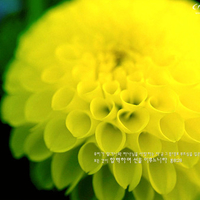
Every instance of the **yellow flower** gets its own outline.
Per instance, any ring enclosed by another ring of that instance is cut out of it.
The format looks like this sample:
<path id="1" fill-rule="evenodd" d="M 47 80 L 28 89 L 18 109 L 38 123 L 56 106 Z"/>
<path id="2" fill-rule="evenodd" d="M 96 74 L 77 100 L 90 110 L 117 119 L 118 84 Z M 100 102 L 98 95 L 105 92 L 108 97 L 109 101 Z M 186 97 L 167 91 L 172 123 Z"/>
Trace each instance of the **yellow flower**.
<path id="1" fill-rule="evenodd" d="M 200 158 L 200 60 L 198 54 L 200 46 L 200 16 L 196 14 L 193 8 L 194 2 L 182 1 L 155 0 L 151 1 L 126 0 L 79 0 L 63 4 L 49 11 L 20 38 L 19 45 L 14 58 L 6 74 L 4 87 L 6 94 L 2 103 L 2 119 L 13 127 L 10 144 L 14 157 L 19 158 L 25 156 L 35 163 L 32 174 L 33 180 L 39 188 L 48 189 L 55 187 L 60 190 L 67 188 L 66 195 L 70 194 L 73 200 L 82 199 L 117 200 L 125 199 L 148 200 L 160 199 L 169 200 L 194 200 L 200 192 Z"/>

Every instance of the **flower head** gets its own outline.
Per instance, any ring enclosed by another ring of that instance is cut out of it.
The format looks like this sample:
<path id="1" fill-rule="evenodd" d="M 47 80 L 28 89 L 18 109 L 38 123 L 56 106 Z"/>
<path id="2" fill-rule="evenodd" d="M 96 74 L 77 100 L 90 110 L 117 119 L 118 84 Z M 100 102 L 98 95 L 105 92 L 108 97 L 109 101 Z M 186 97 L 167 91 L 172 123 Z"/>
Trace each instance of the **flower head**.
<path id="1" fill-rule="evenodd" d="M 192 3 L 183 1 L 163 1 L 105 0 L 78 0 L 70 3 L 63 4 L 51 10 L 45 15 L 21 37 L 16 55 L 7 72 L 4 86 L 6 93 L 2 103 L 2 112 L 3 120 L 13 126 L 10 145 L 13 154 L 17 159 L 25 155 L 32 161 L 36 162 L 33 169 L 34 180 L 40 188 L 50 189 L 54 186 L 59 189 L 67 188 L 66 194 L 71 194 L 72 199 L 89 199 L 96 198 L 102 200 L 119 200 L 124 199 L 151 200 L 160 198 L 169 199 L 194 199 L 199 192 L 200 174 L 198 169 L 200 165 L 199 157 L 200 139 L 200 61 L 197 55 L 200 44 L 199 36 L 200 30 L 198 24 L 200 20 L 199 16 L 194 14 Z"/>

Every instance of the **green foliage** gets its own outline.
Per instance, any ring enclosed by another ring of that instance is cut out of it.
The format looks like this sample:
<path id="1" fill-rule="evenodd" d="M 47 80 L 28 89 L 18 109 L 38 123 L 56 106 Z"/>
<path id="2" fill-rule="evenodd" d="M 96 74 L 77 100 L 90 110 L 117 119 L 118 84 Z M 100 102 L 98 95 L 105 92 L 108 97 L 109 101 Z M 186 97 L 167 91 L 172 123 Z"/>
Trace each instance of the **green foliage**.
<path id="1" fill-rule="evenodd" d="M 101 168 L 101 170 L 94 174 L 93 179 L 93 186 L 96 196 L 99 200 L 119 200 L 123 199 L 124 195 L 125 195 L 125 191 L 116 181 L 114 177 L 110 171 L 107 165 L 105 165 L 105 166 Z"/>
<path id="2" fill-rule="evenodd" d="M 18 13 L 5 17 L 0 23 L 0 74 L 1 76 L 4 71 L 6 66 L 14 54 L 14 50 L 16 47 L 17 43 L 17 39 L 20 33 L 25 27 L 25 23 L 23 19 L 23 14 L 19 13 Z M 2 91 L 1 93 L 0 95 L 2 95 Z"/>

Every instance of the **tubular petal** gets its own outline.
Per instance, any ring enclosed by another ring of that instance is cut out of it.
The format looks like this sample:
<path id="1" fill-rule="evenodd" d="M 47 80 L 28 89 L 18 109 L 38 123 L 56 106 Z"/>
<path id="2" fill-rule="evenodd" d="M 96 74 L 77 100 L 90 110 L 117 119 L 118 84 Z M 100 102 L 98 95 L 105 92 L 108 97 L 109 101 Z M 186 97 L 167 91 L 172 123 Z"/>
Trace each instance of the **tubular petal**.
<path id="1" fill-rule="evenodd" d="M 145 129 L 145 131 L 150 133 L 160 139 L 164 141 L 167 141 L 174 142 L 174 141 L 167 137 L 168 136 L 164 134 L 166 133 L 161 130 L 160 121 L 165 115 L 165 114 L 158 112 L 154 111 L 156 110 L 150 109 L 149 108 L 150 114 L 150 119 L 148 124 Z M 166 131 L 168 131 L 167 129 Z"/>
<path id="2" fill-rule="evenodd" d="M 64 153 L 58 153 L 53 155 L 52 164 L 52 169 L 51 167 L 52 173 L 52 177 L 53 181 L 57 188 L 61 190 L 62 189 L 68 186 L 73 183 L 76 179 L 83 175 L 83 172 L 79 165 L 77 157 L 79 148 L 74 148 L 76 149 L 73 149 Z"/>
<path id="3" fill-rule="evenodd" d="M 176 182 L 176 171 L 174 165 L 170 163 L 165 163 L 153 162 L 149 164 L 148 165 L 148 169 L 149 179 L 153 188 L 159 193 L 162 194 L 166 194 L 172 191 L 175 186 Z"/>
<path id="4" fill-rule="evenodd" d="M 136 133 L 141 131 L 145 128 L 149 121 L 149 114 L 146 108 L 140 108 L 133 112 L 128 110 L 122 109 L 118 111 L 117 115 L 117 119 L 121 128 L 126 132 L 129 133 Z"/>
<path id="5" fill-rule="evenodd" d="M 137 200 L 154 200 L 155 193 L 150 183 L 146 179 L 142 177 L 140 182 L 138 186 L 133 190 L 133 193 Z M 145 193 L 144 191 L 145 188 Z"/>
<path id="6" fill-rule="evenodd" d="M 62 88 L 56 91 L 57 92 L 53 95 L 52 102 L 52 106 L 53 110 L 62 110 L 67 108 L 72 101 L 74 97 L 75 93 L 75 91 L 71 88 L 67 86 L 66 86 Z"/>
<path id="7" fill-rule="evenodd" d="M 110 81 L 105 83 L 104 83 L 102 87 L 104 93 L 106 98 L 109 99 L 113 100 L 116 104 L 120 104 L 121 102 L 119 96 L 119 94 L 121 90 L 119 82 L 115 81 Z"/>
<path id="8" fill-rule="evenodd" d="M 102 97 L 102 90 L 100 84 L 98 82 L 94 82 L 85 81 L 81 82 L 80 82 L 77 87 L 78 95 L 79 93 L 80 97 L 89 102 L 93 99 L 97 97 Z"/>
<path id="9" fill-rule="evenodd" d="M 147 80 L 147 84 L 149 88 L 150 89 L 151 89 L 155 90 L 156 88 L 164 86 L 169 84 L 169 82 L 171 82 L 170 76 L 168 70 L 164 68 L 165 69 L 161 68 L 157 68 L 152 72 L 151 73 L 148 79 Z"/>
<path id="10" fill-rule="evenodd" d="M 72 71 L 72 75 L 73 77 L 76 82 L 85 81 L 87 82 L 88 80 L 95 81 L 95 70 L 94 66 L 90 66 L 86 65 L 88 66 L 80 65 L 78 65 L 74 67 Z"/>
<path id="11" fill-rule="evenodd" d="M 96 121 L 90 117 L 90 116 L 87 112 L 80 110 L 72 110 L 67 117 L 66 121 L 66 125 L 69 130 L 74 137 L 81 138 L 94 134 L 96 125 Z"/>
<path id="12" fill-rule="evenodd" d="M 142 72 L 141 71 L 137 71 L 135 72 L 130 74 L 127 78 L 127 88 L 130 88 L 132 91 L 133 87 L 135 87 L 137 82 L 143 82 L 144 80 L 144 76 Z"/>
<path id="13" fill-rule="evenodd" d="M 185 121 L 185 129 L 186 131 L 189 135 L 190 136 L 194 139 L 200 143 L 200 127 L 199 129 L 200 122 L 200 118 L 192 118 Z"/>
<path id="14" fill-rule="evenodd" d="M 134 110 L 140 105 L 144 102 L 147 97 L 147 90 L 142 86 L 135 84 L 132 88 L 127 90 L 123 90 L 120 95 L 122 102 L 123 105 L 125 109 Z"/>
<path id="15" fill-rule="evenodd" d="M 37 123 L 41 121 L 42 121 L 48 117 L 52 110 L 51 111 L 51 107 L 52 91 L 44 91 L 37 93 L 36 93 L 29 97 L 29 98 L 26 103 L 25 108 L 25 113 L 26 119 L 30 122 Z"/>
<path id="16" fill-rule="evenodd" d="M 165 88 L 160 89 L 160 91 L 159 91 L 152 96 L 149 100 L 149 102 L 153 109 L 157 110 L 158 112 L 169 113 L 173 112 L 175 111 L 177 107 L 177 103 L 178 101 L 176 93 L 172 90 L 168 89 L 164 87 Z"/>
<path id="17" fill-rule="evenodd" d="M 45 128 L 44 137 L 45 142 L 47 147 L 53 152 L 64 152 L 69 150 L 74 147 L 77 141 L 77 140 L 70 132 L 65 125 L 65 119 L 60 119 L 55 118 L 57 119 L 51 119 L 53 120 L 49 121 Z"/>
<path id="18" fill-rule="evenodd" d="M 120 85 L 121 89 L 125 89 L 126 87 L 127 81 L 126 80 L 126 76 L 127 76 L 126 72 L 122 67 L 118 67 L 118 69 L 117 67 L 113 73 L 114 79 L 120 83 Z"/>
<path id="19" fill-rule="evenodd" d="M 103 84 L 103 90 L 105 94 L 106 95 L 110 96 L 111 95 L 119 95 L 120 91 L 120 86 L 118 82 L 116 81 L 112 81 L 114 82 L 108 82 Z"/>
<path id="20" fill-rule="evenodd" d="M 194 152 L 199 152 L 200 150 L 200 145 L 199 143 L 195 143 L 195 144 L 183 141 L 179 140 L 181 141 L 178 141 L 177 145 L 178 149 L 178 151 L 184 153 L 182 152 L 186 152 L 186 155 L 181 156 L 182 160 L 181 165 L 187 168 L 192 168 L 199 160 L 199 156 L 194 156 Z M 187 153 L 191 154 L 192 152 L 192 156 L 187 156 Z"/>
<path id="21" fill-rule="evenodd" d="M 189 169 L 184 169 L 187 170 L 186 174 L 190 176 L 188 177 L 192 177 L 192 179 L 193 183 L 197 184 L 198 187 L 200 187 L 200 170 L 199 172 L 200 164 L 200 159 L 197 164 L 192 168 L 188 170 Z M 200 197 L 200 194 L 199 195 Z"/>
<path id="22" fill-rule="evenodd" d="M 99 148 L 97 147 L 95 143 L 86 143 L 80 148 L 78 156 L 78 160 L 81 167 L 86 173 L 93 174 L 95 173 L 102 167 L 103 163 L 102 164 L 101 159 L 103 159 L 103 156 L 101 155 L 97 157 L 95 156 L 95 152 L 101 152 Z M 100 161 L 99 163 L 94 161 L 96 160 L 94 159 L 99 159 Z"/>
<path id="23" fill-rule="evenodd" d="M 162 152 L 167 152 L 168 154 L 168 159 L 178 159 L 180 158 L 178 153 L 175 153 L 175 154 L 171 152 L 179 152 L 177 144 L 177 142 L 171 143 L 173 142 L 166 141 L 162 141 Z"/>
<path id="24" fill-rule="evenodd" d="M 154 196 L 155 200 L 163 200 L 163 195 L 156 193 L 155 194 L 155 198 Z"/>
<path id="25" fill-rule="evenodd" d="M 200 103 L 199 105 L 200 99 L 200 89 L 196 88 L 198 89 L 192 89 L 188 91 L 180 96 L 180 100 L 183 105 L 189 109 L 191 109 L 193 111 L 197 112 L 199 115 L 200 111 Z"/>
<path id="26" fill-rule="evenodd" d="M 190 61 L 185 61 L 180 63 L 179 63 L 174 70 L 171 71 L 171 74 L 174 79 L 178 82 L 183 85 L 193 85 L 197 83 L 199 83 L 200 79 L 199 78 L 198 69 L 197 71 L 195 64 L 197 64 Z"/>
<path id="27" fill-rule="evenodd" d="M 156 137 L 147 132 L 143 132 L 139 135 L 138 139 L 138 143 L 140 152 L 144 153 L 145 152 L 150 152 L 156 154 L 156 153 L 161 152 L 162 146 L 161 141 Z"/>
<path id="28" fill-rule="evenodd" d="M 126 147 L 130 149 L 135 152 L 140 152 L 140 150 L 138 140 L 140 133 L 135 133 L 137 134 L 127 134 L 126 137 Z"/>
<path id="29" fill-rule="evenodd" d="M 35 161 L 37 162 L 42 161 L 46 159 L 52 155 L 52 152 L 46 147 L 43 136 L 44 135 L 43 130 L 35 130 L 35 131 L 29 134 L 26 139 L 24 145 L 24 150 L 25 154 L 29 157 L 30 160 Z"/>
<path id="30" fill-rule="evenodd" d="M 189 200 L 187 199 L 196 200 L 200 199 L 198 197 L 197 199 L 197 194 L 199 194 L 199 190 L 198 186 L 194 184 L 188 171 L 178 169 L 177 172 L 177 183 L 175 188 L 168 194 L 163 196 L 164 198 L 164 200 L 173 200 L 171 199 L 180 200 Z"/>
<path id="31" fill-rule="evenodd" d="M 90 110 L 94 118 L 98 120 L 102 120 L 102 121 L 106 120 L 106 121 L 114 119 L 116 116 L 117 110 L 113 101 L 107 99 L 107 100 L 103 98 L 96 98 L 92 100 L 90 106 Z"/>
<path id="32" fill-rule="evenodd" d="M 114 125 L 110 123 L 105 122 L 101 122 L 97 127 L 95 135 L 96 136 L 96 140 L 100 148 L 105 152 L 117 152 L 121 150 L 122 149 L 124 145 L 126 140 L 126 136 L 124 132 L 123 132 L 118 128 Z"/>
<path id="33" fill-rule="evenodd" d="M 142 165 L 137 163 L 135 163 L 132 161 L 120 162 L 120 163 L 115 161 L 113 165 L 113 173 L 115 178 L 119 185 L 125 189 L 127 189 L 127 186 L 129 186 L 128 192 L 129 190 L 129 192 L 133 190 L 139 183 L 141 178 L 142 172 Z M 132 151 L 128 149 L 125 149 L 121 151 L 122 153 L 125 152 L 132 152 Z M 120 156 L 116 156 L 116 158 L 121 158 Z"/>
<path id="34" fill-rule="evenodd" d="M 196 165 L 199 160 L 199 156 L 195 155 L 198 151 L 199 153 L 200 146 L 199 144 L 186 142 L 181 139 L 180 141 L 174 143 L 162 141 L 162 147 L 163 147 L 162 151 L 164 152 L 168 152 L 168 159 L 170 160 L 174 160 L 181 159 L 181 162 L 175 164 L 185 168 L 190 168 L 190 169 Z"/>
<path id="35" fill-rule="evenodd" d="M 172 141 L 175 141 L 173 142 L 180 140 L 184 133 L 185 129 L 184 122 L 180 115 L 176 113 L 169 113 L 171 114 L 166 114 L 160 121 L 160 128 L 163 134 Z"/>
<path id="36" fill-rule="evenodd" d="M 125 190 L 120 186 L 118 184 L 113 176 L 110 171 L 107 165 L 106 165 L 102 167 L 100 171 L 99 171 L 93 175 L 93 186 L 96 197 L 100 200 L 121 200 L 125 194 Z M 114 191 L 116 192 L 113 192 Z"/>

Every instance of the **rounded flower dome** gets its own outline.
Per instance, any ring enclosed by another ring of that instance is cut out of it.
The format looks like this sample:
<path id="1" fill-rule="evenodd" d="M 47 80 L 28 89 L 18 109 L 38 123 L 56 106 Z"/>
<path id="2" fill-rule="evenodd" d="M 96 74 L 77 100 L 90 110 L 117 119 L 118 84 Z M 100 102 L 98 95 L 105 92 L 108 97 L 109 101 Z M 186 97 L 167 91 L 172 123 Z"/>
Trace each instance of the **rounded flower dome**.
<path id="1" fill-rule="evenodd" d="M 10 142 L 10 147 L 15 158 L 25 156 L 34 163 L 31 174 L 38 188 L 51 189 L 55 187 L 59 190 L 66 189 L 66 195 L 70 195 L 73 200 L 120 200 L 124 199 L 149 200 L 195 200 L 200 192 L 200 95 L 200 60 L 198 55 L 200 46 L 200 17 L 193 8 L 194 2 L 182 1 L 155 0 L 151 1 L 126 0 L 78 0 L 68 3 L 64 3 L 50 10 L 24 34 L 20 38 L 17 51 L 5 75 L 4 89 L 6 93 L 2 102 L 2 119 L 13 127 Z"/>

